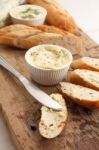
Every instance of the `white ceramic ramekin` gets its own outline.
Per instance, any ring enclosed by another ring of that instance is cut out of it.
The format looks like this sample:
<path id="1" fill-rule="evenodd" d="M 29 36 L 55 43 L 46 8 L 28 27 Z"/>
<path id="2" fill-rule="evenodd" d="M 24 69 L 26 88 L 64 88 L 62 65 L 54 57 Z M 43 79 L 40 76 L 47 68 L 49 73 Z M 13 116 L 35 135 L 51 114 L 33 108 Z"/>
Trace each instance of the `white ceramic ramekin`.
<path id="1" fill-rule="evenodd" d="M 57 84 L 65 78 L 66 76 L 71 63 L 72 63 L 73 58 L 71 53 L 66 49 L 57 45 L 41 44 L 43 45 L 39 45 L 31 48 L 27 51 L 25 55 L 25 59 L 29 67 L 29 69 L 31 73 L 33 80 L 38 83 L 44 85 L 53 85 Z M 66 50 L 69 57 L 69 60 L 67 64 L 63 67 L 59 69 L 53 70 L 46 70 L 38 68 L 37 67 L 30 64 L 29 60 L 29 56 L 30 56 L 32 52 L 36 50 L 40 47 L 40 49 L 43 47 L 47 47 L 45 46 L 50 47 L 59 47 Z"/>
<path id="2" fill-rule="evenodd" d="M 23 24 L 31 26 L 35 26 L 44 24 L 46 17 L 47 13 L 46 9 L 40 6 L 27 4 L 25 5 L 23 5 L 17 6 L 10 10 L 10 15 L 12 19 L 13 23 L 18 24 Z M 15 15 L 18 10 L 22 10 L 23 9 L 24 11 L 24 8 L 36 8 L 37 10 L 37 8 L 41 10 L 43 14 L 37 18 L 30 19 L 26 19 L 20 18 Z"/>

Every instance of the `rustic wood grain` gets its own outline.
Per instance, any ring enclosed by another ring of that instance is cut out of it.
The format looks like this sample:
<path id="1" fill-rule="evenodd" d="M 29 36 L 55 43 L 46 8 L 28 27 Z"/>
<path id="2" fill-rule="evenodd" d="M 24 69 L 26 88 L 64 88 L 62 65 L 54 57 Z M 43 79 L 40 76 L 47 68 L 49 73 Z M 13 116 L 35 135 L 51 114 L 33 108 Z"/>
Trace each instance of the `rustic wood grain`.
<path id="1" fill-rule="evenodd" d="M 99 110 L 97 110 L 89 111 L 77 105 L 70 103 L 67 102 L 69 116 L 68 114 L 68 120 L 65 128 L 61 135 L 60 135 L 56 138 L 50 140 L 44 139 L 44 138 L 40 136 L 38 129 L 38 123 L 40 118 L 40 111 L 41 105 L 32 98 L 24 88 L 19 81 L 4 69 L 0 66 L 0 107 L 6 123 L 16 147 L 17 150 L 72 150 L 99 150 Z M 30 80 L 31 80 L 31 78 L 26 64 L 24 58 L 25 51 L 22 51 L 14 48 L 10 48 L 2 46 L 0 46 L 0 55 L 2 56 L 10 63 L 19 71 Z M 80 55 L 85 56 L 90 56 L 94 57 L 99 58 L 99 46 L 91 39 L 81 31 L 80 32 L 80 38 L 82 38 L 85 49 L 83 51 Z M 45 87 L 39 86 L 49 94 L 54 92 L 58 92 L 56 87 Z M 37 125 L 37 129 L 35 131 L 34 128 L 30 126 L 33 125 L 35 124 Z M 79 55 L 75 55 L 75 58 L 79 57 Z"/>

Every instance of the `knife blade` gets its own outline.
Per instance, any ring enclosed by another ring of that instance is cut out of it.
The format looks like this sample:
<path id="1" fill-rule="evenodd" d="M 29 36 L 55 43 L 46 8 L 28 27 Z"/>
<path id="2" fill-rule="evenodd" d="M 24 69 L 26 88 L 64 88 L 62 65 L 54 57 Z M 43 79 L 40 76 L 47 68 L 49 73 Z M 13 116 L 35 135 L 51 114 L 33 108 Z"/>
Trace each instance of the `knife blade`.
<path id="1" fill-rule="evenodd" d="M 62 110 L 63 107 L 57 102 L 55 101 L 49 96 L 34 84 L 32 83 L 28 80 L 20 73 L 9 64 L 5 59 L 0 56 L 0 65 L 2 66 L 10 72 L 16 77 L 19 79 L 26 89 L 37 101 L 46 106 L 53 109 L 58 110 Z"/>
<path id="2" fill-rule="evenodd" d="M 53 109 L 60 110 L 62 109 L 62 107 L 59 103 L 55 101 L 49 96 L 39 88 L 33 84 L 28 80 L 22 76 L 20 78 L 21 82 L 22 82 L 29 93 L 37 100 L 42 104 Z"/>

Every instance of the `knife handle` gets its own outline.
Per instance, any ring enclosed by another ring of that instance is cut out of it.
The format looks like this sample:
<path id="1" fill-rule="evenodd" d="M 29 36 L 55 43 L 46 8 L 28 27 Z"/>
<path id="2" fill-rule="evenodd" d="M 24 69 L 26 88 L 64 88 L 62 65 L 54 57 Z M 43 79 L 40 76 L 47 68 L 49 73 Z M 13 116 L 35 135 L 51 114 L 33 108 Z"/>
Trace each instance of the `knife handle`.
<path id="1" fill-rule="evenodd" d="M 22 78 L 22 75 L 9 64 L 4 58 L 0 56 L 0 65 L 2 66 L 10 72 L 19 79 L 20 79 L 21 76 Z"/>

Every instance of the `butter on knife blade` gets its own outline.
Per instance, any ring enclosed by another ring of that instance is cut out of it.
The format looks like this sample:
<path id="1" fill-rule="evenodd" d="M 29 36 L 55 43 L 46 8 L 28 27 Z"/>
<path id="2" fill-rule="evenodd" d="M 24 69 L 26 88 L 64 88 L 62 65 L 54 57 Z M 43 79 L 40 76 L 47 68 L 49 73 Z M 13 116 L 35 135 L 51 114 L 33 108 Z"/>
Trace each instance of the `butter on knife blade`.
<path id="1" fill-rule="evenodd" d="M 57 110 L 62 110 L 63 108 L 59 103 L 55 101 L 49 96 L 39 88 L 33 84 L 28 80 L 24 77 L 22 76 L 20 76 L 20 80 L 23 84 L 24 86 L 31 95 L 38 101 L 42 104 L 50 108 Z"/>

